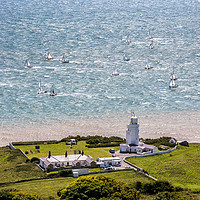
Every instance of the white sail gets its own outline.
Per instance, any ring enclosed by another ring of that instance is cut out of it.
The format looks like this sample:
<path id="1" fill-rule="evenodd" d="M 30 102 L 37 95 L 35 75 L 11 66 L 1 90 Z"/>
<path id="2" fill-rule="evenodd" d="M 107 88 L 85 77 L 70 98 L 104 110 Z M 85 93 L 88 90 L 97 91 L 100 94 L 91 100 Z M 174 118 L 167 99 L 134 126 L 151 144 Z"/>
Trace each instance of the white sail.
<path id="1" fill-rule="evenodd" d="M 129 61 L 131 59 L 124 54 L 123 59 L 125 61 Z"/>
<path id="2" fill-rule="evenodd" d="M 32 66 L 30 64 L 29 59 L 26 59 L 24 66 L 27 68 L 32 68 Z"/>
<path id="3" fill-rule="evenodd" d="M 145 66 L 145 69 L 152 69 L 153 68 L 148 62 Z"/>
<path id="4" fill-rule="evenodd" d="M 40 80 L 38 88 L 38 94 L 48 94 L 48 92 L 43 90 L 42 89 L 42 85 L 41 80 Z"/>
<path id="5" fill-rule="evenodd" d="M 47 55 L 46 59 L 48 60 L 52 60 L 53 59 L 51 55 L 50 56 L 50 52 L 48 52 Z"/>
<path id="6" fill-rule="evenodd" d="M 173 66 L 173 71 L 170 77 L 170 80 L 177 80 L 178 79 L 174 73 L 174 68 Z"/>
<path id="7" fill-rule="evenodd" d="M 170 79 L 169 88 L 173 89 L 178 87 L 179 86 L 175 83 L 175 79 Z"/>
<path id="8" fill-rule="evenodd" d="M 170 77 L 171 80 L 177 80 L 178 79 L 174 73 L 172 73 Z"/>
<path id="9" fill-rule="evenodd" d="M 131 42 L 130 37 L 129 39 L 129 34 L 126 39 L 126 43 L 128 46 Z"/>

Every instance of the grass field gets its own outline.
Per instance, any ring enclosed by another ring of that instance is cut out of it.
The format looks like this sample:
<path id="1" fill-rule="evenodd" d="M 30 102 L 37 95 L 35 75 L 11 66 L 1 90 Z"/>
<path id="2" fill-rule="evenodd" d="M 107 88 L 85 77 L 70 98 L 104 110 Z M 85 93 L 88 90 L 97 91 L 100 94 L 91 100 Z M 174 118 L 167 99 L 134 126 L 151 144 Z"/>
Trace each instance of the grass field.
<path id="1" fill-rule="evenodd" d="M 133 163 L 138 166 L 145 169 L 152 176 L 160 180 L 166 180 L 173 184 L 175 186 L 179 186 L 183 188 L 187 188 L 192 190 L 193 191 L 200 191 L 200 172 L 199 174 L 200 168 L 200 144 L 190 144 L 190 147 L 184 147 L 179 145 L 177 149 L 177 150 L 174 151 L 170 153 L 159 155 L 147 157 L 139 158 L 134 158 L 126 159 L 130 162 Z"/>
<path id="2" fill-rule="evenodd" d="M 65 187 L 76 179 L 71 177 L 66 177 L 68 178 L 58 178 L 41 180 L 19 183 L 11 184 L 0 187 L 0 189 L 10 188 L 14 188 L 24 192 L 33 193 L 31 194 L 36 194 L 44 198 L 48 198 L 50 196 L 54 196 L 52 197 L 57 198 L 57 193 L 58 189 Z M 101 174 L 110 177 L 129 183 L 133 183 L 137 181 L 148 182 L 152 182 L 152 180 L 147 178 L 142 174 L 137 173 L 133 171 L 123 171 L 119 172 L 113 172 Z M 93 174 L 95 175 L 89 175 L 92 176 L 97 176 L 97 174 Z"/>
<path id="3" fill-rule="evenodd" d="M 190 147 L 178 146 L 177 150 L 170 153 L 156 156 L 139 158 L 132 158 L 127 160 L 133 163 L 149 172 L 149 174 L 160 180 L 166 180 L 172 183 L 172 185 L 190 189 L 193 191 L 200 191 L 200 178 L 199 174 L 200 166 L 200 144 L 190 144 Z M 11 150 L 7 147 L 0 148 L 0 183 L 40 177 L 45 177 L 44 173 L 32 163 L 26 161 L 26 157 L 18 150 Z M 14 188 L 24 192 L 36 194 L 46 199 L 51 196 L 57 199 L 57 190 L 66 186 L 76 179 L 68 176 L 67 178 L 58 178 L 38 180 L 2 185 L 1 184 L 0 189 L 10 188 Z M 91 155 L 95 160 L 99 157 L 105 157 L 110 156 L 109 151 L 110 147 L 102 148 L 85 148 L 85 141 L 80 141 L 76 146 L 75 144 L 70 152 L 69 146 L 64 143 L 40 145 L 40 153 L 31 154 L 30 151 L 34 149 L 34 145 L 16 146 L 24 151 L 29 151 L 28 157 L 30 158 L 34 156 L 41 158 L 47 156 L 49 151 L 51 151 L 52 155 L 57 155 L 64 154 L 67 149 L 68 154 L 73 154 L 75 150 L 83 150 L 85 154 Z M 151 182 L 152 180 L 139 173 L 132 171 L 122 171 L 118 172 L 113 172 L 102 174 L 128 183 L 133 185 L 136 181 L 140 181 L 143 183 Z M 200 199 L 200 194 L 193 194 L 188 191 L 183 191 L 182 194 L 185 198 L 182 199 Z M 154 198 L 154 196 L 142 194 L 141 199 L 150 200 Z M 119 150 L 119 147 L 115 147 L 114 150 Z M 96 174 L 89 176 L 98 176 Z"/>
<path id="4" fill-rule="evenodd" d="M 17 181 L 26 179 L 43 177 L 45 176 L 44 172 L 32 163 L 28 162 L 26 162 L 27 158 L 18 150 L 11 150 L 7 147 L 4 147 L 0 148 L 0 183 L 7 182 Z"/>
<path id="5" fill-rule="evenodd" d="M 38 153 L 35 151 L 34 150 L 35 145 L 26 145 L 16 146 L 16 148 L 18 148 L 22 150 L 24 152 L 28 151 L 29 153 L 26 155 L 30 158 L 35 157 L 33 156 L 40 158 L 48 156 L 49 151 L 51 151 L 51 155 L 64 155 L 67 150 L 68 154 L 74 154 L 74 150 L 76 150 L 78 153 L 78 150 L 83 150 L 85 155 L 89 155 L 95 160 L 100 157 L 108 157 L 112 155 L 109 152 L 110 147 L 94 148 L 89 148 L 85 147 L 86 143 L 85 141 L 80 141 L 76 144 L 78 145 L 73 145 L 72 149 L 70 149 L 70 145 L 66 145 L 65 142 L 63 142 L 56 144 L 45 144 L 39 145 L 40 147 L 40 153 Z M 115 150 L 119 150 L 119 147 L 111 147 L 114 148 Z M 34 152 L 33 154 L 31 153 L 30 152 L 30 151 Z"/>

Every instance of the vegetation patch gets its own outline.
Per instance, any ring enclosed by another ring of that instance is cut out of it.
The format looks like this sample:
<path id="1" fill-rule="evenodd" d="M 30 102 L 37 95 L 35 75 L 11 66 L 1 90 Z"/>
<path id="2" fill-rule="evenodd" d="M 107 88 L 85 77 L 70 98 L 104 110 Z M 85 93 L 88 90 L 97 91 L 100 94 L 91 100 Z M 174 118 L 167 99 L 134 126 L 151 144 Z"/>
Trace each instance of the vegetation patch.
<path id="1" fill-rule="evenodd" d="M 177 142 L 174 138 L 175 143 L 171 143 L 169 142 L 171 138 L 172 137 L 159 137 L 161 138 L 153 139 L 142 139 L 144 143 L 156 146 L 156 148 L 157 146 L 159 150 L 164 150 L 170 148 L 172 148 L 176 146 L 176 142 Z"/>
<path id="2" fill-rule="evenodd" d="M 23 155 L 19 149 L 12 150 L 8 147 L 4 147 L 0 148 L 0 183 L 17 181 L 30 179 L 35 178 L 44 177 L 46 176 L 44 172 L 36 166 L 35 165 L 34 163 L 27 162 L 27 158 Z"/>
<path id="3" fill-rule="evenodd" d="M 58 198 L 57 193 L 58 190 L 67 186 L 71 183 L 76 180 L 75 178 L 71 177 L 65 177 L 53 178 L 53 174 L 51 179 L 34 180 L 26 182 L 23 182 L 12 184 L 2 186 L 2 188 L 8 189 L 13 188 L 14 188 L 20 191 L 24 191 L 24 192 L 36 194 L 46 199 L 50 196 L 53 196 L 54 198 Z M 108 173 L 105 174 L 106 177 L 114 178 L 114 179 L 122 181 L 127 183 L 133 185 L 138 181 L 140 181 L 145 184 L 146 183 L 150 183 L 155 182 L 144 175 L 135 171 L 131 170 L 132 171 L 116 171 Z M 98 176 L 98 174 L 92 174 L 88 176 L 94 177 Z M 57 172 L 56 175 L 54 176 L 57 176 Z"/>
<path id="4" fill-rule="evenodd" d="M 127 159 L 127 162 L 128 161 L 144 169 L 151 175 L 159 180 L 166 180 L 173 184 L 173 185 L 178 186 L 183 188 L 187 188 L 198 192 L 200 191 L 200 178 L 199 174 L 200 152 L 200 144 L 190 144 L 190 147 L 178 146 L 176 150 L 172 152 L 160 155 L 151 156 L 147 157 L 137 157 Z"/>
<path id="5" fill-rule="evenodd" d="M 41 198 L 40 198 L 36 195 L 31 194 L 17 191 L 16 189 L 8 189 L 6 190 L 0 190 L 0 199 L 3 200 L 41 200 Z"/>
<path id="6" fill-rule="evenodd" d="M 20 149 L 24 152 L 27 151 L 30 152 L 26 155 L 29 157 L 30 160 L 32 157 L 42 158 L 48 156 L 50 151 L 52 156 L 57 155 L 65 155 L 66 152 L 66 150 L 68 155 L 73 154 L 78 154 L 78 153 L 83 151 L 85 155 L 89 155 L 95 160 L 100 157 L 110 157 L 111 155 L 109 152 L 110 147 L 101 147 L 93 149 L 91 148 L 86 147 L 86 141 L 77 141 L 79 142 L 75 145 L 69 146 L 71 145 L 66 145 L 66 142 L 62 142 L 55 144 L 43 144 L 39 145 L 40 147 L 40 152 L 39 152 L 35 150 L 35 146 L 39 146 L 37 145 L 26 145 L 18 146 L 16 147 Z M 115 147 L 113 147 L 116 151 L 119 150 L 119 146 Z"/>
<path id="7" fill-rule="evenodd" d="M 97 200 L 101 200 L 105 199 L 110 200 L 116 199 L 131 200 L 135 200 L 139 199 L 139 192 L 128 184 L 124 182 L 115 180 L 115 179 L 100 175 L 99 176 L 93 177 L 89 176 L 79 177 L 77 180 L 70 184 L 66 187 L 58 191 L 58 196 L 62 199 L 68 199 L 75 200 L 79 199 L 86 200 L 90 199 Z"/>

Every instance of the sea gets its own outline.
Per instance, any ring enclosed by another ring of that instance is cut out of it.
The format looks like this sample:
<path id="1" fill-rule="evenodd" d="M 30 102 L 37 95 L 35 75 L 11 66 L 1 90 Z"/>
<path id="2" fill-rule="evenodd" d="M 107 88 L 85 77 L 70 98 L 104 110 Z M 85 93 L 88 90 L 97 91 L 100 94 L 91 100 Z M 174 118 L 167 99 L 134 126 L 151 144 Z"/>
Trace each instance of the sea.
<path id="1" fill-rule="evenodd" d="M 142 137 L 154 137 L 166 135 L 174 136 L 181 140 L 186 139 L 190 141 L 200 142 L 200 6 L 199 0 L 112 0 L 0 0 L 0 142 L 1 146 L 13 141 L 40 140 L 60 139 L 69 135 L 88 135 L 117 135 L 125 138 L 126 127 L 133 112 L 139 117 Z M 173 70 L 178 79 L 175 83 L 179 86 L 174 90 L 169 89 L 169 78 Z M 48 94 L 38 94 L 39 82 L 43 90 L 51 91 L 52 87 L 57 95 L 53 97 Z M 62 63 L 61 59 L 64 53 L 70 63 Z M 32 68 L 27 68 L 23 65 L 28 58 Z M 44 60 L 48 51 L 54 60 Z M 151 65 L 153 69 L 144 69 L 147 63 Z M 124 54 L 131 59 L 128 61 L 123 60 Z M 120 76 L 112 76 L 113 71 L 117 71 Z M 152 42 L 154 48 L 150 48 Z"/>

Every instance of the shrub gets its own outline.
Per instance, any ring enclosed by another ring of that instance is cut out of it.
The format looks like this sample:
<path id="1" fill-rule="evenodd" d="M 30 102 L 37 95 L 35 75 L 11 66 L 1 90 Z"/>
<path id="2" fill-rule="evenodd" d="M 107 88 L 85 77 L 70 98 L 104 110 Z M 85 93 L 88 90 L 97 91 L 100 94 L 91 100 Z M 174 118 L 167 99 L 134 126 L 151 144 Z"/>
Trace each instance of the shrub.
<path id="1" fill-rule="evenodd" d="M 33 162 L 39 164 L 40 163 L 40 159 L 36 157 L 32 157 L 34 158 L 31 158 L 31 162 Z"/>
<path id="2" fill-rule="evenodd" d="M 170 192 L 174 191 L 174 188 L 169 182 L 165 181 L 156 181 L 152 183 L 147 183 L 143 185 L 142 190 L 143 193 L 150 194 L 155 194 L 159 192 L 163 192 L 166 191 Z"/>
<path id="3" fill-rule="evenodd" d="M 29 154 L 29 152 L 27 151 L 25 151 L 25 154 Z"/>
<path id="4" fill-rule="evenodd" d="M 166 192 L 161 192 L 163 193 L 158 193 L 154 199 L 155 200 L 175 200 L 176 199 L 172 193 Z"/>
<path id="5" fill-rule="evenodd" d="M 135 184 L 135 186 L 136 190 L 141 191 L 142 187 L 142 183 L 139 181 L 138 180 Z"/>
<path id="6" fill-rule="evenodd" d="M 175 147 L 176 145 L 176 143 L 169 143 L 169 142 L 171 138 L 172 137 L 159 137 L 161 138 L 153 139 L 146 139 L 143 141 L 147 144 L 153 145 L 159 148 L 160 144 L 161 145 L 172 147 Z"/>
<path id="7" fill-rule="evenodd" d="M 59 171 L 59 176 L 63 177 L 67 177 L 68 175 L 72 174 L 72 169 L 67 169 Z"/>
<path id="8" fill-rule="evenodd" d="M 65 188 L 59 190 L 57 193 L 61 200 L 62 199 L 68 199 L 75 200 L 79 199 L 86 200 L 90 199 L 91 200 L 96 200 L 94 199 L 101 200 L 105 199 L 107 200 L 116 199 L 131 200 L 135 200 L 139 199 L 139 192 L 137 191 L 126 183 L 119 181 L 118 181 L 114 179 L 100 175 L 98 176 L 93 177 L 89 176 L 86 176 L 80 177 L 70 184 Z"/>
<path id="9" fill-rule="evenodd" d="M 40 200 L 42 199 L 37 196 L 32 194 L 21 192 L 16 191 L 18 190 L 12 189 L 7 189 L 5 190 L 1 190 L 0 193 L 0 200 Z"/>

